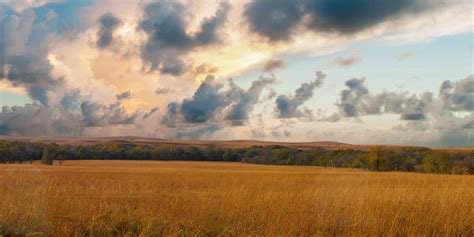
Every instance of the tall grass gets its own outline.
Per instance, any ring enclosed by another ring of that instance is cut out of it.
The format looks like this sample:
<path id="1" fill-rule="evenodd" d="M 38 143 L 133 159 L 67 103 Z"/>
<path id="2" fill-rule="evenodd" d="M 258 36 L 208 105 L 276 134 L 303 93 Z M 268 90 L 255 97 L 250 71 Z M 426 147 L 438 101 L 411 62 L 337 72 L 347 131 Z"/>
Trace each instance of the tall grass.
<path id="1" fill-rule="evenodd" d="M 0 165 L 0 235 L 97 236 L 160 236 L 164 235 L 199 236 L 203 235 L 302 236 L 338 236 L 342 235 L 361 236 L 399 235 L 420 236 L 449 235 L 474 236 L 474 176 L 436 175 L 405 173 L 377 173 L 340 169 L 327 169 L 311 167 L 266 166 L 230 163 L 189 162 L 93 161 L 67 161 L 64 166 L 18 165 Z"/>

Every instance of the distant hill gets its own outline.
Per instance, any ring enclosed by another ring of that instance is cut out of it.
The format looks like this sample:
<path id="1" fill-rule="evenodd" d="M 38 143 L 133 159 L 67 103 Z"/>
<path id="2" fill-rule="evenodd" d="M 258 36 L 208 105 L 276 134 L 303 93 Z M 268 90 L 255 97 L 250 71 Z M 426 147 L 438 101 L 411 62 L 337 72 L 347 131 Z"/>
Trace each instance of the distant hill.
<path id="1" fill-rule="evenodd" d="M 356 145 L 344 143 L 329 141 L 299 142 L 280 142 L 270 141 L 248 140 L 220 140 L 216 141 L 206 140 L 179 140 L 159 139 L 140 137 L 125 136 L 121 137 L 16 137 L 0 136 L 0 140 L 11 140 L 28 142 L 51 143 L 55 143 L 63 145 L 84 145 L 107 144 L 115 143 L 124 144 L 136 144 L 156 146 L 165 144 L 176 145 L 190 145 L 198 147 L 213 145 L 217 147 L 228 148 L 240 148 L 254 146 L 267 146 L 278 145 L 288 147 L 303 149 L 310 149 L 319 148 L 333 150 L 347 149 L 362 150 L 369 150 L 375 146 L 373 145 Z M 466 147 L 464 148 L 435 148 L 435 150 L 454 151 L 465 151 L 474 150 L 474 147 Z M 383 149 L 392 150 L 407 148 L 423 148 L 425 147 L 407 146 L 391 146 L 382 146 Z"/>

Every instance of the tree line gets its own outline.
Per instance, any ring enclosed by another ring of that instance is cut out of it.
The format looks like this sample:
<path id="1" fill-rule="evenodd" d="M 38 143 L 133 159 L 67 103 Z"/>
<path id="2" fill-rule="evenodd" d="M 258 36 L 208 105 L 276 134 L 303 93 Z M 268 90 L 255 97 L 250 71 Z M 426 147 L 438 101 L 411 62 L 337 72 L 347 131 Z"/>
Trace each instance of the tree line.
<path id="1" fill-rule="evenodd" d="M 406 148 L 387 150 L 377 146 L 370 151 L 346 149 L 336 150 L 330 150 L 319 148 L 305 150 L 280 146 L 253 146 L 245 148 L 222 148 L 210 145 L 210 146 L 197 147 L 189 145 L 177 145 L 165 144 L 156 146 L 129 144 L 65 145 L 34 143 L 15 141 L 0 141 L 0 163 L 22 163 L 40 160 L 43 164 L 52 165 L 54 160 L 61 164 L 65 160 L 171 160 L 194 161 L 216 161 L 239 162 L 258 164 L 334 167 L 355 168 L 376 171 L 397 171 L 439 173 L 474 174 L 474 151 L 451 152 L 437 151 L 426 148 Z"/>

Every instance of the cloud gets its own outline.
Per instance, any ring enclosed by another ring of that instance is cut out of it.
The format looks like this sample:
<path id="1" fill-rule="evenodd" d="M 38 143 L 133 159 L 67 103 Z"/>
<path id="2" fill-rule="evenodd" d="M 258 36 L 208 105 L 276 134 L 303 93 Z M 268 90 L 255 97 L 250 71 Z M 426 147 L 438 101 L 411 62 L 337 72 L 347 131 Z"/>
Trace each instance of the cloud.
<path id="1" fill-rule="evenodd" d="M 214 76 L 208 76 L 206 79 L 199 87 L 192 98 L 184 99 L 181 105 L 181 111 L 187 123 L 202 123 L 208 121 L 215 113 L 219 108 L 227 104 L 227 98 L 224 97 L 224 95 L 219 93 L 219 91 L 223 86 L 215 80 Z"/>
<path id="2" fill-rule="evenodd" d="M 361 61 L 361 60 L 362 59 L 357 56 L 348 56 L 346 57 L 338 57 L 333 60 L 332 61 L 331 63 L 338 66 L 343 67 L 348 67 L 353 65 Z"/>
<path id="3" fill-rule="evenodd" d="M 432 127 L 431 123 L 423 121 L 410 121 L 405 124 L 407 125 L 398 125 L 393 128 L 394 130 L 405 131 L 405 132 L 410 131 L 424 132 Z"/>
<path id="4" fill-rule="evenodd" d="M 49 108 L 36 104 L 28 104 L 24 106 L 3 107 L 0 113 L 0 135 L 23 136 L 51 136 L 55 135 L 70 136 L 76 136 L 81 135 L 84 128 L 81 120 L 66 110 Z"/>
<path id="5" fill-rule="evenodd" d="M 193 72 L 196 74 L 213 74 L 217 72 L 218 70 L 218 68 L 208 64 L 204 63 L 203 63 L 196 67 L 195 67 Z"/>
<path id="6" fill-rule="evenodd" d="M 374 115 L 384 113 L 393 113 L 400 114 L 402 120 L 423 120 L 427 117 L 426 112 L 427 108 L 433 103 L 433 95 L 430 93 L 424 93 L 420 96 L 414 95 L 409 96 L 405 93 L 384 92 L 377 94 L 371 94 L 365 84 L 366 78 L 354 78 L 347 81 L 345 84 L 347 88 L 341 91 L 340 96 L 340 100 L 337 104 L 340 111 L 340 115 L 333 115 L 327 119 L 331 121 L 336 121 L 341 117 L 357 117 L 365 115 Z"/>
<path id="7" fill-rule="evenodd" d="M 474 75 L 470 75 L 462 80 L 455 82 L 454 83 L 448 80 L 443 82 L 440 88 L 439 94 L 442 99 L 444 103 L 444 108 L 448 110 L 455 111 L 474 111 Z"/>
<path id="8" fill-rule="evenodd" d="M 177 76 L 183 74 L 186 70 L 186 64 L 182 59 L 183 56 L 197 48 L 214 44 L 220 41 L 219 30 L 226 21 L 230 6 L 229 2 L 222 2 L 216 12 L 214 16 L 204 19 L 201 24 L 200 29 L 193 35 L 189 35 L 187 31 L 187 25 L 185 11 L 185 6 L 178 2 L 164 1 L 150 3 L 145 6 L 142 20 L 139 25 L 140 30 L 146 33 L 147 39 L 141 49 L 141 56 L 144 63 L 149 67 L 150 71 L 157 70 L 164 74 L 169 74 Z"/>
<path id="9" fill-rule="evenodd" d="M 359 79 L 356 78 L 346 81 L 346 89 L 341 92 L 340 100 L 337 105 L 341 111 L 326 118 L 327 121 L 335 122 L 344 117 L 357 117 L 367 115 L 400 114 L 400 120 L 409 121 L 404 125 L 398 125 L 393 127 L 394 131 L 404 132 L 404 136 L 415 136 L 411 133 L 417 133 L 416 137 L 426 136 L 431 133 L 426 139 L 431 146 L 446 146 L 450 147 L 469 146 L 473 146 L 474 130 L 473 96 L 474 92 L 473 76 L 471 75 L 463 79 L 455 82 L 447 80 L 440 85 L 438 96 L 430 92 L 425 92 L 418 95 L 405 93 L 384 92 L 376 94 L 372 94 L 365 85 L 365 78 Z"/>
<path id="10" fill-rule="evenodd" d="M 36 17 L 35 13 L 31 10 L 27 9 L 20 13 L 18 13 L 10 9 L 0 6 L 0 14 L 2 14 L 2 18 L 0 18 L 0 56 L 0 80 L 5 79 L 9 81 L 14 87 L 23 87 L 31 98 L 39 102 L 44 105 L 48 104 L 48 94 L 63 84 L 62 78 L 56 78 L 51 75 L 52 66 L 48 61 L 49 41 L 29 42 L 29 37 L 33 27 Z"/>
<path id="11" fill-rule="evenodd" d="M 202 126 L 195 127 L 188 130 L 180 131 L 177 132 L 177 138 L 181 139 L 185 138 L 186 139 L 194 139 L 194 140 L 198 139 L 202 139 L 208 137 L 209 137 L 215 132 L 221 129 L 223 127 L 217 123 L 212 123 L 210 124 L 206 124 Z"/>
<path id="12" fill-rule="evenodd" d="M 317 32 L 342 34 L 344 35 L 353 34 L 375 26 L 380 23 L 396 19 L 408 14 L 416 14 L 428 10 L 441 3 L 441 1 L 421 0 L 397 0 L 393 1 L 379 0 L 297 0 L 293 1 L 277 0 L 252 0 L 245 6 L 244 15 L 247 20 L 252 31 L 272 41 L 287 41 L 293 38 L 293 36 L 299 29 Z"/>
<path id="13" fill-rule="evenodd" d="M 253 109 L 255 104 L 259 103 L 260 94 L 265 87 L 277 81 L 273 76 L 268 77 L 262 76 L 253 82 L 249 89 L 245 90 L 234 83 L 232 79 L 229 79 L 229 90 L 222 92 L 223 85 L 215 80 L 214 75 L 208 75 L 197 89 L 192 97 L 184 99 L 180 104 L 173 102 L 168 105 L 168 111 L 161 123 L 171 126 L 175 126 L 178 119 L 182 117 L 185 123 L 197 124 L 201 123 L 205 123 L 213 119 L 216 121 L 229 121 L 233 125 L 243 125 L 249 118 L 249 114 Z"/>
<path id="14" fill-rule="evenodd" d="M 113 44 L 114 36 L 113 37 L 114 32 L 122 23 L 122 21 L 117 17 L 111 13 L 106 13 L 99 18 L 98 22 L 100 26 L 100 28 L 97 34 L 98 38 L 96 44 L 98 48 L 103 49 L 108 47 L 112 45 Z"/>
<path id="15" fill-rule="evenodd" d="M 270 72 L 275 70 L 276 69 L 282 68 L 286 65 L 284 60 L 280 59 L 271 59 L 267 61 L 264 66 L 263 69 L 265 72 Z"/>
<path id="16" fill-rule="evenodd" d="M 314 95 L 314 90 L 322 85 L 323 81 L 327 76 L 323 73 L 319 71 L 316 74 L 316 79 L 309 83 L 303 83 L 295 92 L 293 96 L 281 95 L 278 96 L 275 102 L 276 104 L 277 116 L 280 118 L 295 118 L 302 117 L 305 113 L 298 109 L 302 105 Z"/>
<path id="17" fill-rule="evenodd" d="M 155 107 L 151 109 L 143 115 L 143 119 L 147 119 L 148 118 L 158 111 L 160 109 L 157 107 Z"/>
<path id="18" fill-rule="evenodd" d="M 105 105 L 97 103 L 91 102 L 86 101 L 81 104 L 81 110 L 83 117 L 86 126 L 102 126 L 122 124 L 132 124 L 134 119 L 139 115 L 135 114 L 130 115 L 125 111 L 122 105 L 118 102 L 110 105 Z"/>
<path id="19" fill-rule="evenodd" d="M 3 107 L 0 113 L 0 135 L 38 136 L 81 136 L 87 127 L 106 127 L 111 125 L 128 124 L 132 124 L 134 119 L 139 116 L 136 114 L 128 115 L 124 110 L 120 103 L 116 103 L 109 106 L 87 101 L 80 104 L 80 108 L 78 111 L 60 107 L 47 107 L 36 104 L 28 104 L 24 106 Z"/>
<path id="20" fill-rule="evenodd" d="M 262 76 L 257 80 L 253 81 L 251 87 L 246 91 L 234 84 L 233 80 L 229 79 L 229 84 L 230 90 L 226 94 L 227 98 L 232 101 L 226 119 L 230 121 L 232 125 L 242 125 L 249 119 L 249 115 L 252 110 L 253 112 L 254 105 L 258 103 L 260 95 L 263 89 L 268 85 L 275 83 L 276 79 L 273 77 L 268 77 Z"/>
<path id="21" fill-rule="evenodd" d="M 116 99 L 119 100 L 126 100 L 131 98 L 132 96 L 132 94 L 130 90 L 126 91 L 116 95 Z"/>
<path id="22" fill-rule="evenodd" d="M 260 35 L 266 37 L 271 41 L 284 40 L 290 40 L 292 33 L 300 22 L 303 16 L 302 7 L 302 1 L 272 0 L 253 0 L 245 6 L 244 14 L 250 26 L 250 29 Z M 267 14 L 262 14 L 263 11 Z"/>
<path id="23" fill-rule="evenodd" d="M 63 1 L 65 0 L 37 0 L 33 1 L 29 0 L 2 0 L 2 3 L 8 4 L 8 5 L 13 7 L 15 10 L 20 11 L 29 8 L 33 8 L 42 6 L 47 4 L 54 3 L 58 3 Z"/>
<path id="24" fill-rule="evenodd" d="M 155 94 L 158 95 L 160 95 L 172 93 L 176 92 L 176 90 L 169 88 L 158 88 L 155 90 Z"/>
<path id="25" fill-rule="evenodd" d="M 166 113 L 161 119 L 161 124 L 162 124 L 170 128 L 175 128 L 176 126 L 179 114 L 179 103 L 175 102 L 172 102 L 168 104 L 167 108 Z"/>
<path id="26" fill-rule="evenodd" d="M 161 124 L 176 130 L 176 136 L 179 138 L 196 138 L 209 137 L 215 132 L 225 127 L 226 123 L 232 126 L 243 126 L 250 118 L 250 114 L 254 109 L 255 105 L 261 102 L 260 97 L 263 89 L 276 82 L 276 78 L 272 75 L 261 75 L 257 80 L 253 81 L 250 87 L 245 90 L 235 84 L 233 80 L 229 78 L 228 85 L 228 90 L 223 90 L 224 85 L 216 81 L 214 75 L 208 75 L 194 93 L 194 95 L 179 102 L 172 102 L 168 104 L 167 109 L 161 120 Z"/>
<path id="27" fill-rule="evenodd" d="M 145 118 L 151 115 L 151 111 L 144 114 L 136 111 L 130 114 L 126 112 L 123 106 L 119 101 L 111 104 L 106 104 L 91 100 L 81 94 L 80 90 L 76 89 L 65 93 L 61 99 L 59 104 L 47 106 L 35 103 L 22 106 L 3 107 L 0 113 L 0 135 L 42 136 L 82 136 L 87 128 L 96 127 L 106 127 L 110 129 L 115 125 L 133 125 L 139 117 Z"/>

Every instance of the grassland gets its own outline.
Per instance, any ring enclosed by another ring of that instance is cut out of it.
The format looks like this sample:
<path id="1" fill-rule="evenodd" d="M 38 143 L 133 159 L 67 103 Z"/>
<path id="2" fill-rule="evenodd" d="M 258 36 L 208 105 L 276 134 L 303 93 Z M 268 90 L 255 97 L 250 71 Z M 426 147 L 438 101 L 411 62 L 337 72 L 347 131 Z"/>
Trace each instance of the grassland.
<path id="1" fill-rule="evenodd" d="M 413 236 L 474 236 L 474 176 L 436 175 L 409 173 L 376 173 L 345 169 L 328 169 L 312 167 L 266 166 L 234 163 L 133 161 L 66 161 L 63 166 L 19 165 L 0 165 L 0 235 L 25 235 L 33 233 L 55 236 L 160 236 L 165 235 L 198 236 L 203 235 L 239 236 L 243 235 L 262 236 L 382 236 L 406 235 Z"/>

